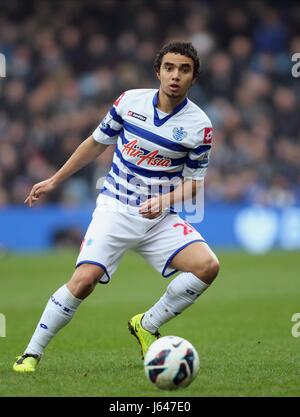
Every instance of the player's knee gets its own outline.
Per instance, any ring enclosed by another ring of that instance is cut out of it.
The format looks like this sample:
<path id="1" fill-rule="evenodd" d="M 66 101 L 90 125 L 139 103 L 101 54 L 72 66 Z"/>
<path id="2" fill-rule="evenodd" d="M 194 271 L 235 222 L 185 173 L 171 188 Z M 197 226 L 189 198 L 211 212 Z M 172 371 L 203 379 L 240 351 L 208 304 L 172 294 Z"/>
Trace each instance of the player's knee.
<path id="1" fill-rule="evenodd" d="M 210 257 L 203 262 L 202 262 L 195 268 L 194 275 L 195 275 L 202 280 L 208 284 L 212 283 L 217 276 L 219 272 L 220 266 L 219 262 L 216 256 L 212 256 L 214 257 Z"/>
<path id="2" fill-rule="evenodd" d="M 69 289 L 75 297 L 82 299 L 86 298 L 94 289 L 99 280 L 102 276 L 104 272 L 100 267 L 93 265 L 87 264 L 83 264 L 77 268 L 68 284 Z"/>

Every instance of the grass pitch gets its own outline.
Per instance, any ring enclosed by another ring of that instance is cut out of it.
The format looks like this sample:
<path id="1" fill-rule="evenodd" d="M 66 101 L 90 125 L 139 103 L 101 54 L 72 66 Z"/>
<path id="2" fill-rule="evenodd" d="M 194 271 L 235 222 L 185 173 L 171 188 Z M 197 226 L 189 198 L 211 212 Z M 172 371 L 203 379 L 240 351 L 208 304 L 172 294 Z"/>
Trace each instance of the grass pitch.
<path id="1" fill-rule="evenodd" d="M 95 291 L 81 306 L 71 323 L 60 332 L 48 347 L 36 373 L 31 375 L 16 375 L 11 369 L 15 356 L 22 353 L 51 294 L 70 277 L 77 253 L 63 252 L 52 252 L 38 256 L 21 256 L 9 255 L 0 259 L 0 312 L 6 316 L 6 337 L 0 337 L 0 396 L 84 396 L 135 397 L 247 396 L 300 396 L 300 339 L 292 336 L 292 314 L 300 312 L 299 295 L 299 274 L 300 260 L 299 253 L 274 252 L 267 255 L 254 257 L 241 253 L 218 253 L 221 263 L 221 274 L 209 290 L 189 309 L 160 329 L 163 335 L 178 335 L 190 340 L 199 352 L 201 365 L 200 372 L 195 381 L 186 389 L 170 392 L 158 390 L 146 380 L 137 343 L 127 330 L 127 322 L 130 317 L 148 308 L 161 296 L 169 281 L 161 277 L 137 255 L 129 252 L 124 258 L 118 271 L 109 285 L 98 285 Z"/>

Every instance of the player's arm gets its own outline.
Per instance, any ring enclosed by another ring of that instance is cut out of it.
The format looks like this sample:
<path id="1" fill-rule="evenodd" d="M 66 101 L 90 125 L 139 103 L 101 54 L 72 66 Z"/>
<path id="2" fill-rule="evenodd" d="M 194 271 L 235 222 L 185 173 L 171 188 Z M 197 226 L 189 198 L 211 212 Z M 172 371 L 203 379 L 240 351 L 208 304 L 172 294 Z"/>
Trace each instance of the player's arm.
<path id="1" fill-rule="evenodd" d="M 30 208 L 40 197 L 40 196 L 53 190 L 63 181 L 68 178 L 79 170 L 87 165 L 99 156 L 106 149 L 108 145 L 98 142 L 91 136 L 84 141 L 78 147 L 67 161 L 53 176 L 46 180 L 41 182 L 34 185 L 31 190 L 24 203 L 29 205 Z"/>
<path id="2" fill-rule="evenodd" d="M 162 209 L 164 210 L 169 208 L 177 203 L 186 202 L 195 197 L 200 189 L 203 187 L 204 181 L 203 179 L 199 180 L 189 179 L 185 179 L 183 178 L 181 183 L 175 189 L 175 190 L 167 194 L 163 195 L 161 199 L 162 201 Z"/>
<path id="3" fill-rule="evenodd" d="M 142 216 L 146 218 L 154 218 L 159 216 L 163 211 L 168 210 L 172 206 L 178 203 L 182 202 L 187 201 L 195 197 L 200 188 L 203 187 L 203 180 L 184 179 L 183 177 L 182 181 L 172 192 L 152 198 L 144 202 L 141 206 L 139 211 Z"/>

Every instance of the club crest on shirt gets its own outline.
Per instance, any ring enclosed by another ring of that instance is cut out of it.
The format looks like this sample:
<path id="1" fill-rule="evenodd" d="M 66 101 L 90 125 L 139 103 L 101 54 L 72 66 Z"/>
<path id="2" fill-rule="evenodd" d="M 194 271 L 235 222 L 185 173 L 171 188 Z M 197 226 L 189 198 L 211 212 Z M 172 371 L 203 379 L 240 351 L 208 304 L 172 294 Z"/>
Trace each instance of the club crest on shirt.
<path id="1" fill-rule="evenodd" d="M 176 126 L 173 130 L 173 138 L 178 141 L 182 141 L 187 135 L 187 132 L 183 130 L 185 129 L 183 127 L 177 128 Z"/>

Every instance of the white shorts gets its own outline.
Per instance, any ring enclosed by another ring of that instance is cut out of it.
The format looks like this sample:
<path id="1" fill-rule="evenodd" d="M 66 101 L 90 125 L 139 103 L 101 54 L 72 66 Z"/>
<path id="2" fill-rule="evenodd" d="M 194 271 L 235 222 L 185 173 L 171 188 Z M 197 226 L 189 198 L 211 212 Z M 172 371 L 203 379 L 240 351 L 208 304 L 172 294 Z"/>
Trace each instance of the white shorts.
<path id="1" fill-rule="evenodd" d="M 168 277 L 178 271 L 170 267 L 170 264 L 175 255 L 188 245 L 194 242 L 205 242 L 201 234 L 176 214 L 166 214 L 156 219 L 148 219 L 125 212 L 120 212 L 109 206 L 101 205 L 96 208 L 82 244 L 80 253 L 76 263 L 76 267 L 84 263 L 94 264 L 102 267 L 105 273 L 99 282 L 104 283 L 109 283 L 112 275 L 116 270 L 123 255 L 127 249 L 131 249 L 137 252 L 141 255 L 164 277 Z"/>

